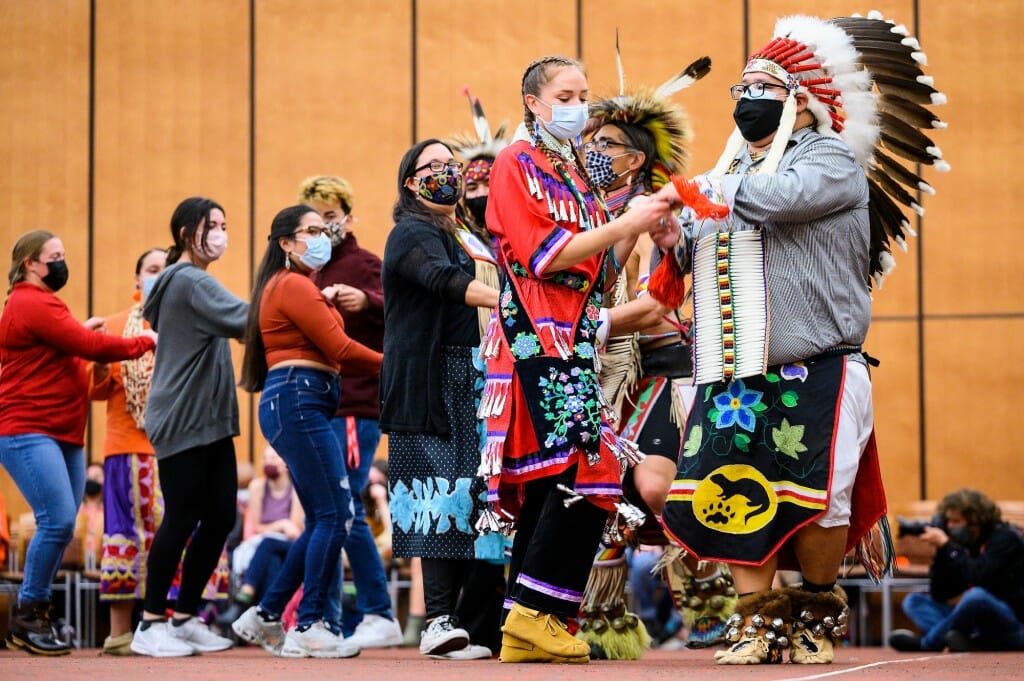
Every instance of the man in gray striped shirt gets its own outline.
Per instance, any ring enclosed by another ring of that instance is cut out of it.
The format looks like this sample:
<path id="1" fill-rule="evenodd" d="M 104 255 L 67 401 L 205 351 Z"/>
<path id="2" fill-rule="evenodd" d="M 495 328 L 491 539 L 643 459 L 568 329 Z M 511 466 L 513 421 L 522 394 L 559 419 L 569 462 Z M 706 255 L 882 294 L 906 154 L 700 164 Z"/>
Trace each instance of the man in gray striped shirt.
<path id="1" fill-rule="evenodd" d="M 667 530 L 698 558 L 730 562 L 740 600 L 732 623 L 731 648 L 715 653 L 718 664 L 751 664 L 780 661 L 788 643 L 792 662 L 828 663 L 848 616 L 846 597 L 835 581 L 844 555 L 885 511 L 874 448 L 871 387 L 866 362 L 860 351 L 870 321 L 868 184 L 853 151 L 834 129 L 837 124 L 797 80 L 775 61 L 754 57 L 733 89 L 737 130 L 716 169 L 695 179 L 705 196 L 730 208 L 730 216 L 722 222 L 696 220 L 688 208 L 681 213 L 682 239 L 674 251 L 681 270 L 693 274 L 697 402 L 687 421 L 684 451 L 663 518 Z M 776 568 L 800 569 L 804 581 L 800 587 L 770 590 Z M 679 191 L 670 183 L 659 194 L 679 202 Z"/>

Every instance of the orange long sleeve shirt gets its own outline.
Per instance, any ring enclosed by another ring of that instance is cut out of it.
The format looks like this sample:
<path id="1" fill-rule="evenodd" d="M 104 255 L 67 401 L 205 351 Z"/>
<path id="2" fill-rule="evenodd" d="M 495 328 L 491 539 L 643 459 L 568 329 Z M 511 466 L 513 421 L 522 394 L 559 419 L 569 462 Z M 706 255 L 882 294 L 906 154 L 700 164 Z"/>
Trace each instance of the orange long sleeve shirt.
<path id="1" fill-rule="evenodd" d="M 345 332 L 343 319 L 335 307 L 329 303 L 313 282 L 307 276 L 287 271 L 276 275 L 266 284 L 260 304 L 259 322 L 268 368 L 282 361 L 299 359 L 312 361 L 332 367 L 336 371 L 347 374 L 374 374 L 379 372 L 382 355 L 351 339 Z"/>
<path id="2" fill-rule="evenodd" d="M 103 449 L 103 457 L 119 454 L 156 454 L 145 433 L 137 427 L 133 418 L 127 410 L 126 394 L 122 380 L 121 362 L 113 362 L 107 365 L 109 369 L 106 378 L 96 381 L 95 363 L 89 367 L 89 399 L 95 401 L 106 401 L 106 430 Z M 119 337 L 122 336 L 130 313 L 129 309 L 105 319 L 108 333 Z M 150 328 L 147 322 L 143 321 L 144 328 Z"/>

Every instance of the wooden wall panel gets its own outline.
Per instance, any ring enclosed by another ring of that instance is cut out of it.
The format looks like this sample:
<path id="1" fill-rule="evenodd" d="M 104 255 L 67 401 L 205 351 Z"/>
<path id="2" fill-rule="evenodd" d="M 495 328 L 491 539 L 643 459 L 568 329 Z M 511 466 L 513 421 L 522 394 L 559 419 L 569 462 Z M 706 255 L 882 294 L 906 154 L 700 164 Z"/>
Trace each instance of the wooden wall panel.
<path id="1" fill-rule="evenodd" d="M 553 53 L 576 57 L 576 3 L 572 0 L 552 0 L 541 5 L 530 3 L 509 3 L 498 0 L 455 0 L 445 3 L 417 2 L 417 95 L 416 124 L 418 140 L 434 137 L 445 139 L 454 133 L 472 132 L 472 121 L 462 87 L 468 85 L 472 93 L 480 98 L 493 129 L 503 120 L 508 120 L 512 132 L 522 119 L 521 79 L 526 66 L 536 58 Z"/>
<path id="2" fill-rule="evenodd" d="M 88 222 L 89 3 L 85 0 L 9 0 L 0 4 L 0 32 L 4 37 L 4 46 L 0 53 L 0 164 L 0 242 L 3 300 L 6 295 L 11 248 L 19 236 L 34 229 L 45 229 L 59 235 L 65 247 L 70 273 L 69 283 L 59 294 L 77 318 L 84 320 L 88 313 L 89 245 Z M 0 493 L 6 500 L 9 515 L 15 516 L 29 509 L 6 471 L 0 467 Z"/>
<path id="3" fill-rule="evenodd" d="M 744 23 L 741 0 L 731 0 L 714 3 L 714 21 L 708 21 L 707 5 L 661 0 L 639 4 L 622 0 L 611 3 L 600 0 L 584 0 L 583 5 L 583 56 L 589 70 L 592 95 L 606 97 L 618 93 L 618 81 L 614 49 L 616 28 L 619 34 L 627 91 L 642 86 L 654 87 L 675 75 L 696 58 L 706 55 L 712 59 L 712 69 L 709 75 L 688 89 L 676 94 L 673 99 L 687 110 L 694 134 L 688 173 L 692 175 L 709 170 L 717 160 L 734 126 L 732 116 L 733 104 L 727 88 L 735 83 L 744 60 L 743 33 Z"/>
<path id="4" fill-rule="evenodd" d="M 1006 361 L 1024 342 L 1024 319 L 933 320 L 925 323 L 926 370 L 927 476 L 927 498 L 939 498 L 949 491 L 965 486 L 977 487 L 994 499 L 1024 499 L 1024 477 L 1020 472 L 1021 456 L 1017 429 L 1021 421 L 1021 403 L 1024 368 L 1018 361 Z"/>
<path id="5" fill-rule="evenodd" d="M 250 286 L 249 169 L 249 3 L 245 0 L 229 0 L 215 4 L 196 0 L 180 0 L 170 3 L 142 3 L 129 0 L 105 0 L 96 6 L 94 249 L 96 267 L 94 309 L 101 314 L 111 314 L 130 305 L 135 265 L 138 255 L 151 246 L 168 246 L 171 242 L 169 220 L 177 203 L 191 195 L 212 197 L 225 207 L 229 228 L 229 247 L 224 258 L 211 266 L 210 272 L 235 294 L 247 300 Z M 239 391 L 243 435 L 237 444 L 239 458 L 248 458 L 249 394 Z M 94 418 L 94 447 L 102 446 L 103 418 Z M 241 361 L 241 347 L 233 343 L 236 371 Z"/>
<path id="6" fill-rule="evenodd" d="M 256 244 L 258 265 L 273 216 L 280 209 L 296 203 L 298 187 L 305 177 L 320 174 L 340 175 L 352 183 L 355 193 L 354 215 L 360 219 L 354 230 L 362 246 L 380 255 L 390 227 L 399 159 L 411 143 L 411 3 L 403 2 L 378 3 L 373 0 L 353 0 L 342 4 L 332 0 L 266 0 L 256 3 L 256 85 L 255 98 Z"/>
<path id="7" fill-rule="evenodd" d="M 929 314 L 998 313 L 1024 314 L 1024 293 L 1019 285 L 1020 255 L 1024 246 L 1024 221 L 1018 203 L 1024 187 L 1018 156 L 1024 145 L 1024 135 L 1018 103 L 1024 95 L 1024 84 L 1016 75 L 1016 67 L 1024 58 L 1024 42 L 1020 38 L 1020 28 L 1024 21 L 1024 4 L 1016 0 L 994 0 L 983 3 L 952 3 L 933 0 L 920 0 L 922 43 L 938 88 L 947 94 L 949 103 L 937 110 L 951 127 L 932 136 L 953 168 L 948 175 L 931 174 L 939 194 L 930 198 L 925 230 L 925 306 Z"/>
<path id="8" fill-rule="evenodd" d="M 889 510 L 904 508 L 908 502 L 920 499 L 920 400 L 918 354 L 918 325 L 916 321 L 874 321 L 865 344 L 866 350 L 880 361 L 880 366 L 871 368 L 876 439 Z"/>

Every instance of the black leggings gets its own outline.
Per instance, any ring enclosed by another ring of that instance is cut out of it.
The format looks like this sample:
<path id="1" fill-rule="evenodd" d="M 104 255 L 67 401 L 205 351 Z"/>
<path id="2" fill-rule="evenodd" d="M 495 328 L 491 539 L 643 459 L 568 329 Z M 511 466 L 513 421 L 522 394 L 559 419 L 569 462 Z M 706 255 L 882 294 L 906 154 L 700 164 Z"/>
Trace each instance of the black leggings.
<path id="1" fill-rule="evenodd" d="M 180 561 L 182 565 L 182 576 L 175 611 L 196 615 L 204 587 L 217 565 L 227 537 L 234 525 L 236 513 L 237 471 L 233 440 L 229 438 L 178 453 L 159 461 L 159 476 L 165 507 L 164 518 L 154 537 L 148 559 L 148 574 L 144 607 L 148 613 L 163 615 L 167 607 L 167 595 Z M 182 560 L 182 555 L 187 543 L 189 549 Z"/>

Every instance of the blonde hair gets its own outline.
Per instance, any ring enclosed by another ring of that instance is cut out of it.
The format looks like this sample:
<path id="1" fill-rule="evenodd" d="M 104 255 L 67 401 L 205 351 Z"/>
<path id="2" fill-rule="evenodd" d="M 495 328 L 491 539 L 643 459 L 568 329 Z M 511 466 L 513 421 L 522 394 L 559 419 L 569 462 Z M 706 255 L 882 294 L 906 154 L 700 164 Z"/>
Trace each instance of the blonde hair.
<path id="1" fill-rule="evenodd" d="M 44 230 L 34 230 L 23 235 L 16 241 L 12 251 L 12 260 L 8 276 L 9 285 L 8 294 L 17 283 L 25 280 L 26 274 L 24 264 L 25 259 L 38 259 L 45 244 L 57 235 Z"/>
<path id="2" fill-rule="evenodd" d="M 350 213 L 353 207 L 354 195 L 351 185 L 342 178 L 334 176 L 314 176 L 304 180 L 300 187 L 298 201 L 302 203 L 308 203 L 313 200 L 325 203 L 336 201 L 346 214 Z"/>
<path id="3" fill-rule="evenodd" d="M 586 71 L 582 62 L 572 58 L 560 55 L 548 55 L 535 60 L 529 64 L 523 74 L 521 86 L 521 94 L 524 99 L 524 120 L 528 128 L 532 127 L 534 120 L 534 115 L 525 104 L 525 98 L 527 94 L 539 96 L 541 90 L 554 76 L 557 71 L 567 67 L 574 67 L 578 69 L 586 76 Z"/>

